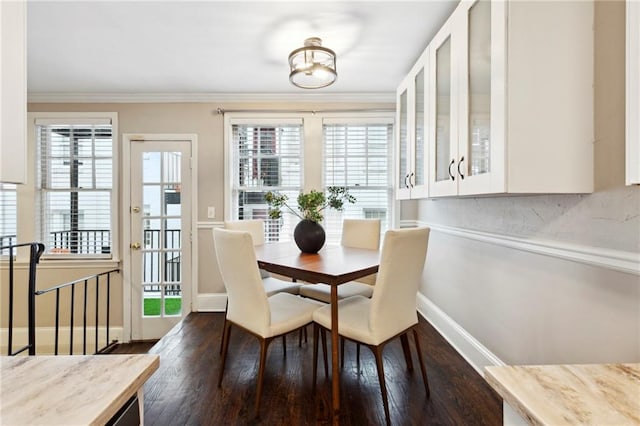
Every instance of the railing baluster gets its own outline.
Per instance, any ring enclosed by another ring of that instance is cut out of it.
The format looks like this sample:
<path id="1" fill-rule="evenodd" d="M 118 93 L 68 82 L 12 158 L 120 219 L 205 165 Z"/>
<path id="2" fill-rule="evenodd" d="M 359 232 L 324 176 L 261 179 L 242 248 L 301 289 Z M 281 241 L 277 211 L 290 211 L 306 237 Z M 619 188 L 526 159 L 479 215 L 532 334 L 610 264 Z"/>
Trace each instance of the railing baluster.
<path id="1" fill-rule="evenodd" d="M 96 276 L 96 289 L 95 310 L 95 351 L 97 354 L 98 350 L 98 342 L 99 310 L 99 276 Z"/>
<path id="2" fill-rule="evenodd" d="M 73 339 L 74 325 L 74 321 L 75 293 L 75 284 L 74 282 L 71 286 L 71 299 L 70 326 L 70 355 L 73 355 Z"/>
<path id="3" fill-rule="evenodd" d="M 109 324 L 110 318 L 110 274 L 107 274 L 107 292 L 106 296 L 107 300 L 106 321 L 106 345 L 109 345 L 109 336 L 110 322 Z"/>
<path id="4" fill-rule="evenodd" d="M 8 355 L 11 356 L 12 354 L 13 332 L 13 313 L 14 291 L 14 270 L 13 251 L 13 247 L 10 246 L 9 249 L 9 317 L 8 328 L 9 326 L 8 335 Z"/>
<path id="5" fill-rule="evenodd" d="M 40 246 L 36 244 L 32 244 L 30 248 L 29 282 L 28 285 L 28 335 L 29 355 L 36 355 L 35 338 L 35 330 L 36 326 L 35 315 L 35 302 L 36 280 L 36 265 L 39 260 L 39 255 L 44 249 L 44 245 L 40 251 Z"/>
<path id="6" fill-rule="evenodd" d="M 84 279 L 84 290 L 83 313 L 83 355 L 86 355 L 86 342 L 87 322 L 87 301 L 88 285 L 88 281 Z"/>
<path id="7" fill-rule="evenodd" d="M 55 341 L 54 354 L 58 356 L 59 344 L 59 318 L 60 314 L 59 314 L 60 292 L 60 288 L 56 288 L 56 294 L 55 327 Z"/>

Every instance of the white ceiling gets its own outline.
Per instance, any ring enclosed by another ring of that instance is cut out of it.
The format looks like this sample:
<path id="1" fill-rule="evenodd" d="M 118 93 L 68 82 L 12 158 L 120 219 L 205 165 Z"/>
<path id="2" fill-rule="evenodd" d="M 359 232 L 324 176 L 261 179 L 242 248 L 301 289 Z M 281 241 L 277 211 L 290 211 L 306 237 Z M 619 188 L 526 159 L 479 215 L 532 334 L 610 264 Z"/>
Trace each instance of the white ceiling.
<path id="1" fill-rule="evenodd" d="M 386 1 L 298 1 L 294 2 L 272 1 L 164 1 L 158 2 L 138 1 L 99 2 L 93 1 L 28 1 L 28 89 L 30 97 L 40 94 L 266 94 L 301 94 L 392 93 L 438 29 L 457 5 L 458 0 Z M 323 45 L 337 52 L 338 80 L 332 86 L 311 91 L 297 88 L 289 83 L 287 58 L 290 51 L 302 46 L 304 39 L 313 36 L 322 37 Z"/>

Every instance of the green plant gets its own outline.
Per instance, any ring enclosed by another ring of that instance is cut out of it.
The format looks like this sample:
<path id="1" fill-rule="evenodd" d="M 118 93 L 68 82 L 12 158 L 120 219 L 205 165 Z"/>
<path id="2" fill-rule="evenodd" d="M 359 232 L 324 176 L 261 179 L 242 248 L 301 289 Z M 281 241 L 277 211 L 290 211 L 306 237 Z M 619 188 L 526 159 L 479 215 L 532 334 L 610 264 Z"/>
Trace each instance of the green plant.
<path id="1" fill-rule="evenodd" d="M 293 209 L 287 202 L 289 198 L 284 194 L 270 191 L 265 195 L 265 199 L 269 207 L 269 216 L 273 219 L 279 219 L 282 215 L 282 209 L 285 208 L 301 219 L 305 219 L 320 223 L 323 219 L 322 211 L 327 208 L 332 208 L 339 211 L 344 211 L 344 202 L 355 203 L 356 199 L 353 195 L 349 194 L 347 187 L 341 187 L 331 186 L 327 188 L 327 196 L 322 192 L 312 190 L 307 193 L 302 192 L 298 195 L 297 200 L 298 210 Z"/>

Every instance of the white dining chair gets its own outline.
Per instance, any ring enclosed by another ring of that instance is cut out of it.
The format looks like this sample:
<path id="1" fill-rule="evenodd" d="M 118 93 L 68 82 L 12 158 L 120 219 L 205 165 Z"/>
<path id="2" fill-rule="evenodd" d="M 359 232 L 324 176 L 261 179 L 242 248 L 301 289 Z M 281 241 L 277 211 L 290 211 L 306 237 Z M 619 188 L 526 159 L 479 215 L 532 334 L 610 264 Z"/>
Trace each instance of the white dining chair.
<path id="1" fill-rule="evenodd" d="M 386 420 L 390 425 L 390 419 L 384 373 L 382 352 L 386 344 L 395 338 L 400 337 L 405 354 L 405 358 L 409 371 L 413 368 L 409 344 L 408 333 L 412 330 L 426 393 L 429 399 L 429 387 L 417 333 L 415 327 L 418 323 L 416 307 L 416 298 L 426 258 L 430 230 L 426 227 L 386 231 L 384 238 L 378 274 L 372 297 L 354 296 L 343 299 L 338 302 L 338 331 L 340 336 L 369 347 L 375 356 Z M 324 306 L 314 312 L 314 360 L 313 373 L 315 386 L 317 368 L 318 325 L 327 330 L 331 329 L 331 306 Z"/>
<path id="2" fill-rule="evenodd" d="M 218 386 L 222 384 L 231 331 L 233 325 L 255 336 L 260 341 L 260 355 L 255 406 L 255 416 L 258 417 L 267 352 L 269 345 L 273 339 L 305 326 L 312 321 L 313 312 L 322 306 L 319 302 L 302 298 L 286 292 L 280 292 L 268 297 L 259 272 L 251 235 L 247 232 L 221 229 L 213 229 L 213 235 L 219 269 L 228 294 L 228 305 L 223 333 L 223 348 Z"/>
<path id="3" fill-rule="evenodd" d="M 342 229 L 341 245 L 345 247 L 368 249 L 376 250 L 379 248 L 380 236 L 380 219 L 344 219 Z M 355 281 L 352 281 L 338 286 L 338 298 L 341 299 L 352 296 L 359 295 L 370 298 L 373 293 L 373 285 L 375 282 L 375 275 Z M 331 287 L 326 284 L 319 283 L 317 284 L 306 284 L 299 288 L 300 295 L 327 303 L 331 302 Z"/>
<path id="4" fill-rule="evenodd" d="M 224 228 L 230 230 L 245 231 L 250 233 L 252 237 L 254 246 L 262 245 L 265 243 L 264 232 L 264 221 L 260 219 L 251 219 L 247 220 L 224 221 Z M 285 292 L 298 295 L 301 285 L 300 283 L 289 281 L 279 279 L 271 276 L 269 272 L 260 269 L 261 275 L 267 296 L 273 295 L 279 292 Z"/>

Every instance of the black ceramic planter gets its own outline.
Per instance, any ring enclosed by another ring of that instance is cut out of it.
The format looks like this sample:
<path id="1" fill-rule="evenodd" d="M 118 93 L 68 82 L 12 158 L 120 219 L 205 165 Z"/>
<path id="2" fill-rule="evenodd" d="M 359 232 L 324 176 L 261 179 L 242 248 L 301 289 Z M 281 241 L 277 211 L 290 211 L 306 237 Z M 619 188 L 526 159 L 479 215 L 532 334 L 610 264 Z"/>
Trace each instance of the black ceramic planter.
<path id="1" fill-rule="evenodd" d="M 305 219 L 298 223 L 294 230 L 294 240 L 301 251 L 305 253 L 317 253 L 324 245 L 326 236 L 323 228 L 319 223 Z"/>

